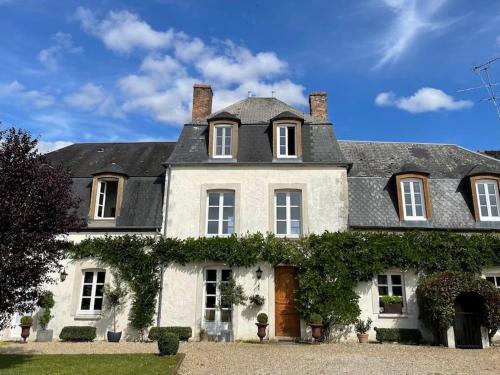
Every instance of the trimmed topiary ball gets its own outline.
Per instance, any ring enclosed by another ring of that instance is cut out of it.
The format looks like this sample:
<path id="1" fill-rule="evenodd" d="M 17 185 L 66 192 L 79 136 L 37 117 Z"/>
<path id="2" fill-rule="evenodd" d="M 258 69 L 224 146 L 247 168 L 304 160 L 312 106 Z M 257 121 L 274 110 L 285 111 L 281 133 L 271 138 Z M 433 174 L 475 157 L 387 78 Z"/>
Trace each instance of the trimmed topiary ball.
<path id="1" fill-rule="evenodd" d="M 259 324 L 268 324 L 268 315 L 264 313 L 259 313 L 257 316 L 257 320 Z"/>
<path id="2" fill-rule="evenodd" d="M 158 339 L 158 348 L 161 356 L 166 355 L 176 355 L 179 347 L 179 339 L 177 335 L 173 333 L 162 333 Z"/>

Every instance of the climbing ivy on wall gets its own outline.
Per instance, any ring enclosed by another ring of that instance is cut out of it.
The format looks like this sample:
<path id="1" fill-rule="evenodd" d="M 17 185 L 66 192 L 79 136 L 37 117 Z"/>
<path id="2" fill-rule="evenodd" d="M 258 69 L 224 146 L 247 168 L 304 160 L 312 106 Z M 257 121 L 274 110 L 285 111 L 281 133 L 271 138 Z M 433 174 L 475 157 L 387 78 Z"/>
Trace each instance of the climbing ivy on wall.
<path id="1" fill-rule="evenodd" d="M 302 318 L 307 320 L 312 313 L 319 313 L 329 327 L 354 323 L 359 315 L 358 298 L 354 290 L 359 282 L 371 280 L 375 275 L 390 267 L 413 270 L 427 274 L 445 271 L 479 273 L 482 268 L 500 264 L 500 237 L 494 234 L 461 234 L 449 232 L 420 231 L 399 233 L 346 231 L 342 232 L 326 232 L 320 235 L 311 235 L 298 240 L 278 238 L 272 235 L 252 234 L 241 236 L 178 239 L 129 236 L 118 236 L 88 239 L 72 246 L 68 255 L 73 259 L 94 258 L 117 270 L 134 292 L 130 317 L 131 326 L 141 331 L 152 324 L 159 287 L 159 266 L 175 263 L 185 265 L 191 262 L 220 261 L 232 267 L 250 267 L 262 260 L 273 265 L 284 264 L 297 266 L 299 286 L 295 294 L 296 306 Z"/>

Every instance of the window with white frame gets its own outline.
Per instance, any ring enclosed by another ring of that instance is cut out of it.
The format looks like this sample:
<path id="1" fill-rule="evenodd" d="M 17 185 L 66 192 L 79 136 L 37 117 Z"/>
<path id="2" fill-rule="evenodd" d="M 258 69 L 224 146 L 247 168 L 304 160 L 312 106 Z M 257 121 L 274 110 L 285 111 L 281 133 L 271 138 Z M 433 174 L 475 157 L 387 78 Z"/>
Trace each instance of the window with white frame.
<path id="1" fill-rule="evenodd" d="M 234 234 L 235 228 L 235 195 L 234 191 L 208 191 L 207 218 L 207 235 L 219 235 L 221 236 Z"/>
<path id="2" fill-rule="evenodd" d="M 100 179 L 98 181 L 96 202 L 95 215 L 95 219 L 115 219 L 116 215 L 116 211 L 118 191 L 118 180 L 108 180 Z"/>
<path id="3" fill-rule="evenodd" d="M 476 192 L 477 196 L 480 219 L 484 221 L 500 221 L 499 200 L 498 184 L 496 180 L 477 180 L 476 183 Z"/>
<path id="4" fill-rule="evenodd" d="M 486 280 L 492 283 L 496 287 L 500 289 L 500 275 L 488 275 L 487 277 L 486 275 Z"/>
<path id="5" fill-rule="evenodd" d="M 422 180 L 417 178 L 406 178 L 401 180 L 401 187 L 403 204 L 404 216 L 404 220 L 426 220 L 425 210 L 425 206 Z"/>
<path id="6" fill-rule="evenodd" d="M 93 315 L 100 314 L 103 306 L 103 291 L 105 280 L 105 276 L 106 272 L 102 270 L 85 270 L 83 273 L 83 280 L 81 294 L 79 313 Z"/>
<path id="7" fill-rule="evenodd" d="M 297 158 L 296 131 L 297 126 L 293 125 L 278 125 L 277 128 L 278 135 L 277 144 L 277 156 L 280 158 Z"/>
<path id="8" fill-rule="evenodd" d="M 232 305 L 226 301 L 224 296 L 220 293 L 220 286 L 222 283 L 226 283 L 231 280 L 232 274 L 231 269 L 219 268 L 209 268 L 205 270 L 204 281 L 204 300 L 203 309 L 204 307 L 203 319 L 206 327 L 212 324 L 215 329 L 218 323 L 226 323 L 231 322 L 232 309 Z"/>
<path id="9" fill-rule="evenodd" d="M 402 274 L 392 273 L 387 274 L 379 274 L 377 277 L 377 283 L 379 303 L 379 311 L 384 314 L 384 296 L 397 297 L 393 300 L 399 300 L 404 308 L 404 304 L 403 279 Z"/>
<path id="10" fill-rule="evenodd" d="M 302 208 L 301 191 L 277 191 L 275 194 L 275 233 L 278 235 L 292 237 L 299 237 L 302 233 Z"/>
<path id="11" fill-rule="evenodd" d="M 232 140 L 233 130 L 232 125 L 214 125 L 215 132 L 214 137 L 214 142 L 213 156 L 217 158 L 232 158 Z"/>

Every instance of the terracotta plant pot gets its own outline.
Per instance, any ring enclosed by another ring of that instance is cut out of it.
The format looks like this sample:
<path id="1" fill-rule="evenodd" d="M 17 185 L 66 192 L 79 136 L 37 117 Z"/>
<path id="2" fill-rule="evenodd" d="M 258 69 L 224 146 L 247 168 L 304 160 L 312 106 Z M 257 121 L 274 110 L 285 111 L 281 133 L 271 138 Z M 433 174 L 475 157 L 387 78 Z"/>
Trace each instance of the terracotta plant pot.
<path id="1" fill-rule="evenodd" d="M 311 323 L 310 325 L 311 329 L 311 333 L 315 343 L 319 342 L 322 336 L 323 326 L 322 324 L 313 324 Z"/>
<path id="2" fill-rule="evenodd" d="M 387 303 L 383 305 L 384 309 L 384 313 L 391 314 L 402 314 L 403 305 L 401 303 L 389 304 L 388 305 Z"/>
<path id="3" fill-rule="evenodd" d="M 27 341 L 26 341 L 30 334 L 30 329 L 31 325 L 21 325 L 22 330 L 21 333 L 21 337 L 23 338 L 23 342 L 21 343 L 27 343 Z"/>
<path id="4" fill-rule="evenodd" d="M 263 339 L 266 337 L 267 333 L 267 328 L 268 324 L 255 323 L 257 324 L 258 330 L 257 334 L 259 338 L 261 343 L 263 343 Z"/>
<path id="5" fill-rule="evenodd" d="M 357 335 L 359 343 L 368 343 L 368 339 L 369 335 L 365 333 L 364 334 L 358 333 Z"/>

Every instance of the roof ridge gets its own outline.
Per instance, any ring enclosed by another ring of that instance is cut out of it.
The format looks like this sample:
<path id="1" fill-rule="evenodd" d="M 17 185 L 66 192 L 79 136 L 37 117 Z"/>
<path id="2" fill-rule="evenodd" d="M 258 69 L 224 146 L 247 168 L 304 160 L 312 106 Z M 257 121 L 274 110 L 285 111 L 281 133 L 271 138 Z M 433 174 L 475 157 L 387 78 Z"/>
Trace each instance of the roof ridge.
<path id="1" fill-rule="evenodd" d="M 105 144 L 109 145 L 118 144 L 149 144 L 170 143 L 177 143 L 177 141 L 131 141 L 129 142 L 121 141 L 119 142 L 76 142 L 69 145 L 66 147 L 77 145 L 100 145 Z"/>
<path id="2" fill-rule="evenodd" d="M 461 147 L 456 144 L 450 143 L 443 143 L 425 142 L 421 142 L 399 141 L 375 141 L 353 140 L 344 140 L 338 139 L 338 142 L 360 143 L 364 143 L 395 144 L 406 144 L 427 145 L 433 145 L 450 146 Z"/>
<path id="3" fill-rule="evenodd" d="M 465 147 L 458 145 L 455 146 L 467 152 L 474 154 L 478 156 L 492 160 L 498 163 L 500 163 L 500 160 L 491 156 L 484 154 L 483 154 L 480 152 L 471 150 Z"/>

